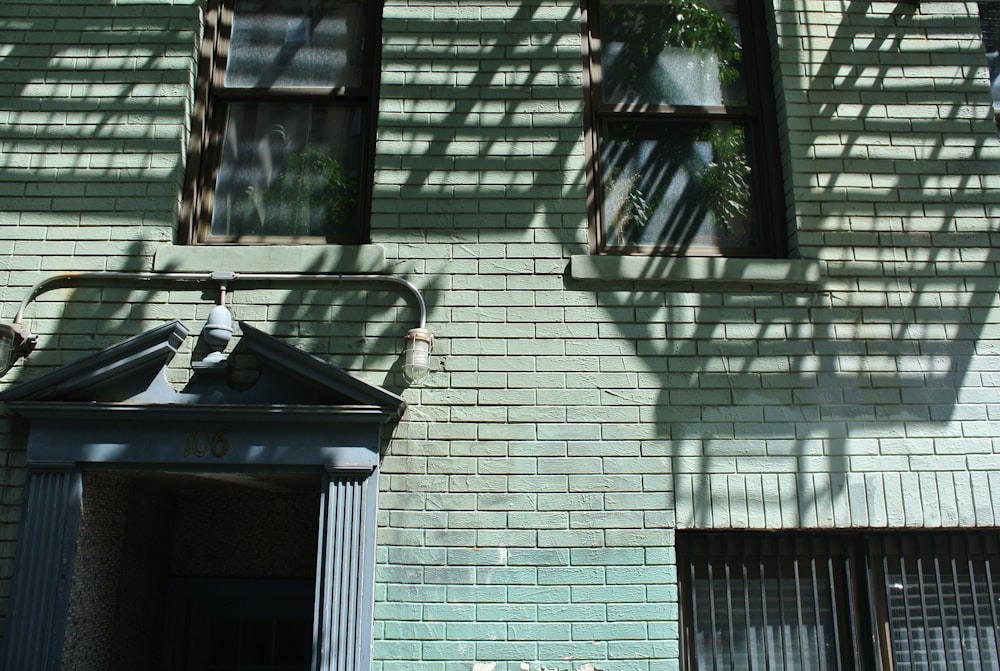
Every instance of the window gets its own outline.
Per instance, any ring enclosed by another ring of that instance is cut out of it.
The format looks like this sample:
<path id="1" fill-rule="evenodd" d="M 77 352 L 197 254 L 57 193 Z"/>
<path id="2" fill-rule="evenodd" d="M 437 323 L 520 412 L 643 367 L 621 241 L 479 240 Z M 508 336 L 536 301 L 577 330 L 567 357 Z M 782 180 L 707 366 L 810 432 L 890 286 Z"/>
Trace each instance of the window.
<path id="1" fill-rule="evenodd" d="M 367 241 L 367 205 L 370 197 L 378 67 L 380 3 L 376 0 L 223 0 L 207 13 L 181 239 L 196 242 L 277 242 L 294 240 L 356 244 Z"/>
<path id="2" fill-rule="evenodd" d="M 980 670 L 999 669 L 998 642 L 1000 638 L 1000 533 L 988 532 L 917 534 L 766 534 L 716 533 L 677 534 L 683 602 L 682 629 L 685 669 L 837 670 L 844 669 L 891 669 L 895 671 Z"/>
<path id="3" fill-rule="evenodd" d="M 773 257 L 783 253 L 785 217 L 776 138 L 772 77 L 762 5 L 748 0 L 589 0 L 584 22 L 588 55 L 588 179 L 593 251 L 600 253 L 644 253 Z"/>
<path id="4" fill-rule="evenodd" d="M 982 2 L 978 4 L 983 45 L 986 55 L 986 61 L 991 95 L 993 102 L 994 120 L 1000 133 L 1000 3 L 990 2 Z"/>

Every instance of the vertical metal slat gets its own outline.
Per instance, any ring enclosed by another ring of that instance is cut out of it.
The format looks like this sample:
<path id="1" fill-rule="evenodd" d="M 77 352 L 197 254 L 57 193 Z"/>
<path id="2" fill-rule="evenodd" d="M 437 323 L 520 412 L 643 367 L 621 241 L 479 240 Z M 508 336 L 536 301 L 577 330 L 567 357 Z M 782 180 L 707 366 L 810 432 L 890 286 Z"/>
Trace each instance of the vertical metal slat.
<path id="1" fill-rule="evenodd" d="M 744 618 L 746 634 L 745 637 L 748 666 L 751 671 L 757 671 L 758 667 L 754 654 L 757 628 L 754 625 L 755 621 L 750 608 L 749 587 L 749 583 L 746 548 L 747 542 L 740 545 L 741 578 L 743 588 Z"/>
<path id="2" fill-rule="evenodd" d="M 923 555 L 916 541 L 913 544 L 915 549 L 914 553 L 916 557 L 916 573 L 918 584 L 918 590 L 921 607 L 921 611 L 923 623 L 925 655 L 929 657 L 931 636 L 928 624 L 928 615 L 930 612 L 927 600 L 927 591 L 924 576 L 924 568 Z"/>
<path id="3" fill-rule="evenodd" d="M 947 620 L 942 591 L 943 581 L 939 558 L 935 552 L 931 557 L 934 568 L 934 573 L 936 584 L 936 592 L 938 595 L 938 613 L 940 618 L 941 628 L 941 642 L 947 659 L 947 641 L 945 629 L 945 624 Z"/>
<path id="4" fill-rule="evenodd" d="M 817 565 L 815 552 L 809 552 L 810 558 L 809 558 L 812 582 L 812 591 L 814 618 L 815 622 L 814 633 L 814 637 L 816 645 L 816 653 L 820 671 L 826 671 L 826 661 L 823 652 L 823 642 L 820 638 L 821 624 L 820 601 L 819 596 L 820 592 L 818 584 Z"/>
<path id="5" fill-rule="evenodd" d="M 684 555 L 688 566 L 689 582 L 688 593 L 690 594 L 691 604 L 691 621 L 687 628 L 688 633 L 687 637 L 690 643 L 688 647 L 687 655 L 692 661 L 692 668 L 696 669 L 700 668 L 699 661 L 697 654 L 697 645 L 696 638 L 699 619 L 699 611 L 697 595 L 697 579 L 695 561 L 695 556 L 702 556 L 702 553 L 691 552 Z"/>
<path id="6" fill-rule="evenodd" d="M 786 640 L 785 621 L 785 605 L 783 596 L 784 586 L 784 581 L 782 567 L 783 563 L 781 553 L 777 552 L 776 568 L 777 594 L 779 613 L 779 622 L 780 650 L 781 660 L 779 666 L 780 670 L 787 668 L 789 651 L 789 641 Z"/>
<path id="7" fill-rule="evenodd" d="M 902 599 L 902 605 L 905 623 L 909 664 L 911 669 L 915 667 L 914 653 L 917 649 L 914 644 L 913 635 L 915 628 L 911 616 L 908 600 L 909 583 L 904 551 L 897 541 L 896 548 L 898 558 Z M 887 599 L 890 595 L 889 575 L 889 554 L 886 537 L 882 537 L 881 547 L 885 569 L 884 579 L 886 583 Z M 918 583 L 920 594 L 924 593 L 922 588 Z M 889 609 L 889 601 L 885 607 Z"/>
<path id="8" fill-rule="evenodd" d="M 857 597 L 854 588 L 855 573 L 852 561 L 854 557 L 848 552 L 844 552 L 843 557 L 844 583 L 846 590 L 846 605 L 851 635 L 851 645 L 853 668 L 858 669 L 862 668 L 862 628 L 859 620 L 860 616 L 858 608 Z M 867 636 L 875 636 L 873 626 Z"/>
<path id="9" fill-rule="evenodd" d="M 708 592 L 709 600 L 710 626 L 711 624 L 710 639 L 713 671 L 718 671 L 719 667 L 718 652 L 716 612 L 715 601 L 714 568 L 712 559 L 708 557 L 707 566 Z"/>
<path id="10" fill-rule="evenodd" d="M 962 660 L 962 668 L 971 670 L 967 656 L 966 649 L 966 636 L 963 628 L 961 598 L 957 561 L 953 551 L 953 536 L 949 536 L 947 541 L 947 547 L 951 572 L 953 591 L 954 589 L 956 623 L 959 639 L 959 644 Z"/>
<path id="11" fill-rule="evenodd" d="M 970 536 L 965 536 L 965 555 L 973 610 L 972 627 L 974 634 L 977 658 L 977 668 L 982 670 L 984 657 L 979 632 L 978 618 L 979 612 L 979 600 L 977 594 L 975 574 L 974 557 L 971 546 L 972 540 Z"/>
<path id="12" fill-rule="evenodd" d="M 800 560 L 798 552 L 796 552 L 793 561 L 793 566 L 794 586 L 796 598 L 796 614 L 798 627 L 797 632 L 800 663 L 800 668 L 804 671 L 809 668 L 806 656 L 806 648 L 808 639 L 803 618 L 803 614 L 801 588 L 801 576 L 799 564 Z M 796 547 L 797 551 L 800 549 Z"/>
<path id="13" fill-rule="evenodd" d="M 328 574 L 328 557 L 325 549 L 328 545 L 329 487 L 324 477 L 322 496 L 320 496 L 316 570 L 313 627 L 313 636 L 312 671 L 325 671 L 328 667 L 326 661 L 326 649 L 327 643 L 325 633 L 328 629 L 325 604 L 330 602 L 332 591 L 332 583 L 322 578 Z"/>
<path id="14" fill-rule="evenodd" d="M 763 637 L 764 663 L 765 671 L 770 671 L 770 646 L 767 634 L 769 628 L 767 600 L 766 593 L 766 585 L 767 577 L 765 568 L 763 544 L 757 545 L 757 556 L 760 586 L 761 606 L 763 618 Z M 779 621 L 779 632 L 781 626 Z"/>
<path id="15" fill-rule="evenodd" d="M 834 552 L 831 538 L 827 536 L 826 543 L 826 558 L 827 578 L 830 596 L 831 609 L 836 666 L 837 671 L 843 671 L 842 655 L 841 634 L 839 625 L 840 619 L 839 603 L 837 597 L 837 592 L 835 579 L 835 569 L 833 560 Z"/>
<path id="16" fill-rule="evenodd" d="M 735 660 L 735 643 L 736 635 L 733 617 L 733 611 L 732 586 L 730 562 L 732 557 L 727 547 L 727 551 L 724 558 L 724 581 L 727 609 L 727 621 L 729 636 L 729 665 L 730 671 L 736 671 Z"/>
<path id="17" fill-rule="evenodd" d="M 990 607 L 991 621 L 990 629 L 993 642 L 994 662 L 998 661 L 996 656 L 1000 655 L 1000 617 L 998 617 L 997 604 L 997 595 L 994 591 L 991 562 L 991 557 L 994 553 L 992 548 L 985 547 L 985 542 L 983 549 L 984 571 L 987 588 Z"/>

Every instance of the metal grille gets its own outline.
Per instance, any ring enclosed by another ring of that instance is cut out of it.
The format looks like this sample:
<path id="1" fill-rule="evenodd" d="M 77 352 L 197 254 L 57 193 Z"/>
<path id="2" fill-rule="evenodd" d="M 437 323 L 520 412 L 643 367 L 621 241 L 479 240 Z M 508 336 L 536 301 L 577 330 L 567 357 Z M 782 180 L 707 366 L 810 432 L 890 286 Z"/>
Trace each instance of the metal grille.
<path id="1" fill-rule="evenodd" d="M 1000 553 L 997 532 L 944 534 L 817 534 L 717 533 L 677 534 L 683 604 L 682 624 L 685 667 L 690 670 L 837 671 L 844 669 L 891 669 L 895 671 L 982 671 L 1000 668 L 1000 577 L 996 576 Z"/>
<path id="2" fill-rule="evenodd" d="M 687 564 L 689 616 L 685 621 L 688 668 L 719 670 L 769 669 L 834 671 L 843 668 L 838 632 L 843 626 L 844 597 L 839 593 L 838 583 L 843 583 L 844 555 L 836 545 L 810 537 L 731 534 L 705 534 L 692 538 L 683 561 Z"/>
<path id="3" fill-rule="evenodd" d="M 872 555 L 880 556 L 891 652 L 894 671 L 930 671 L 958 669 L 969 671 L 984 671 L 999 669 L 998 638 L 1000 631 L 998 616 L 1000 589 L 995 573 L 998 551 L 996 535 L 956 535 L 921 537 L 890 537 L 870 541 Z"/>

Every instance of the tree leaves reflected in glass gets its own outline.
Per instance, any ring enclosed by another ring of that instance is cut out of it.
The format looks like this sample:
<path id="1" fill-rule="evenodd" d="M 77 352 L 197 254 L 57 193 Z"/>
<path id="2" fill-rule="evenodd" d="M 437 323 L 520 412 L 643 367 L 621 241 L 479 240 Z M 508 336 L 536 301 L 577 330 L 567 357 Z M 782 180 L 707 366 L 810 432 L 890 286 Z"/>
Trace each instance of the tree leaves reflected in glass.
<path id="1" fill-rule="evenodd" d="M 615 113 L 605 115 L 600 125 L 601 212 L 604 246 L 610 248 L 753 248 L 760 243 L 751 192 L 751 167 L 748 152 L 749 123 L 728 114 L 731 109 L 746 107 L 748 98 L 739 33 L 739 15 L 736 0 L 670 0 L 666 2 L 602 2 L 600 28 L 601 41 L 602 103 Z"/>

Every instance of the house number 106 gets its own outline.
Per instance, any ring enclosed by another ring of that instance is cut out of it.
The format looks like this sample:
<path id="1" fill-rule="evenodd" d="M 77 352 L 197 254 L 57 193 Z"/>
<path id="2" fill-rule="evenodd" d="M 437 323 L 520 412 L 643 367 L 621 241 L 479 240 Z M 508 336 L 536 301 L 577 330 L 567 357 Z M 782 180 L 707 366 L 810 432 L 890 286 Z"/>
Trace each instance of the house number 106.
<path id="1" fill-rule="evenodd" d="M 196 431 L 186 431 L 185 439 L 184 457 L 204 458 L 210 454 L 214 457 L 219 458 L 223 457 L 229 452 L 229 445 L 225 436 L 221 431 L 211 434 L 206 431 L 200 430 Z"/>

